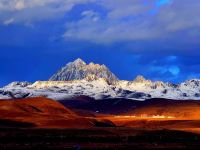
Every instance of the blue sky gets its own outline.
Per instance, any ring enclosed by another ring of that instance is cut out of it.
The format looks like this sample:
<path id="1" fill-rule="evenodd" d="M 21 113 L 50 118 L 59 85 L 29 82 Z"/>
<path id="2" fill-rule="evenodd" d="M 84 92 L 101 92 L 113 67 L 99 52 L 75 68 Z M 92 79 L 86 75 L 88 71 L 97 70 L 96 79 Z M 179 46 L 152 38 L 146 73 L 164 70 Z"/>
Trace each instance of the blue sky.
<path id="1" fill-rule="evenodd" d="M 107 65 L 113 73 L 115 73 L 120 79 L 133 80 L 137 74 L 143 75 L 147 78 L 154 80 L 161 80 L 175 82 L 180 82 L 192 78 L 200 78 L 200 41 L 200 1 L 198 0 L 8 0 L 0 0 L 0 62 L 1 66 L 0 79 L 0 87 L 12 81 L 28 81 L 33 82 L 36 80 L 46 80 L 61 67 L 67 63 L 77 58 L 81 58 L 87 62 L 93 61 L 93 62 Z"/>

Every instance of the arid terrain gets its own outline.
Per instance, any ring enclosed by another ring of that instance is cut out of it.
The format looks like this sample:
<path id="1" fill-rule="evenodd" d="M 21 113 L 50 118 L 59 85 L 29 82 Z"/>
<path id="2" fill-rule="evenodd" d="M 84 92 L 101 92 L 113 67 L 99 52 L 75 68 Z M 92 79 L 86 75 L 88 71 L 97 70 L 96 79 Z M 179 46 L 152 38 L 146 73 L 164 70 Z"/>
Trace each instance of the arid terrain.
<path id="1" fill-rule="evenodd" d="M 197 101 L 178 101 L 163 99 L 155 99 L 144 101 L 140 101 L 124 100 L 118 99 L 95 101 L 86 97 L 82 96 L 72 100 L 57 102 L 53 100 L 41 97 L 24 99 L 10 100 L 0 100 L 0 149 L 15 148 L 15 149 L 30 148 L 38 149 L 45 148 L 56 149 L 54 148 L 71 149 L 121 149 L 144 148 L 198 148 L 200 145 L 200 103 Z"/>
<path id="2" fill-rule="evenodd" d="M 144 101 L 136 101 L 125 99 L 114 99 L 102 100 L 96 101 L 90 98 L 83 96 L 80 97 L 77 97 L 72 100 L 64 101 L 60 101 L 64 105 L 72 108 L 76 113 L 80 115 L 90 116 L 94 116 L 97 118 L 103 118 L 112 121 L 116 126 L 131 127 L 137 127 L 159 129 L 170 129 L 190 131 L 199 132 L 200 126 L 200 101 L 186 100 L 182 101 L 178 100 L 160 99 L 151 99 Z"/>
<path id="3" fill-rule="evenodd" d="M 106 127 L 107 122 L 95 119 L 96 118 L 89 118 L 81 117 L 76 114 L 71 110 L 64 106 L 58 102 L 45 98 L 39 97 L 37 98 L 20 99 L 16 100 L 1 100 L 0 103 L 0 122 L 1 122 L 0 126 L 3 127 L 15 127 L 15 123 L 18 127 L 23 126 L 21 127 L 25 127 L 50 128 L 85 128 L 94 127 L 99 124 L 104 124 L 104 122 Z M 109 127 L 109 122 L 108 125 Z"/>

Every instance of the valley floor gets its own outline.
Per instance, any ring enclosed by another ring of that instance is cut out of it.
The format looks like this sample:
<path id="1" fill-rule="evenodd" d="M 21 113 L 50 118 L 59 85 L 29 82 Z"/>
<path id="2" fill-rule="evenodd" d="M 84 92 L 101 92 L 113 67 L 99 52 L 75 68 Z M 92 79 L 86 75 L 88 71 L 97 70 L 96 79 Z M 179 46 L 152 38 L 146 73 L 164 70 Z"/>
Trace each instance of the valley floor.
<path id="1" fill-rule="evenodd" d="M 195 133 L 200 134 L 200 120 L 198 119 L 182 119 L 178 118 L 164 119 L 146 118 L 130 118 L 127 116 L 122 116 L 118 117 L 114 116 L 108 116 L 103 118 L 112 121 L 116 126 L 121 127 L 141 128 L 145 129 L 158 130 L 166 129 L 171 130 L 177 130 L 182 131 L 191 132 Z"/>

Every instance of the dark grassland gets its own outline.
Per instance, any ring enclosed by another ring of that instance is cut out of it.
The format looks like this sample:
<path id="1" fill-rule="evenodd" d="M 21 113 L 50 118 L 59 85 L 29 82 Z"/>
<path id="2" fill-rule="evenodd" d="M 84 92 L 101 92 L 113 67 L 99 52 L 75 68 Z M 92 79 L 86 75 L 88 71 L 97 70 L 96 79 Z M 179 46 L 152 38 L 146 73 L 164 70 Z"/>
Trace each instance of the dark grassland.
<path id="1" fill-rule="evenodd" d="M 79 129 L 49 129 L 27 128 L 0 128 L 0 150 L 7 149 L 61 149 L 73 149 L 77 150 L 82 149 L 134 149 L 145 148 L 149 149 L 154 148 L 200 148 L 200 135 L 192 133 L 179 131 L 167 130 L 151 130 L 135 128 L 117 127 L 113 127 L 109 128 L 101 128 Z"/>

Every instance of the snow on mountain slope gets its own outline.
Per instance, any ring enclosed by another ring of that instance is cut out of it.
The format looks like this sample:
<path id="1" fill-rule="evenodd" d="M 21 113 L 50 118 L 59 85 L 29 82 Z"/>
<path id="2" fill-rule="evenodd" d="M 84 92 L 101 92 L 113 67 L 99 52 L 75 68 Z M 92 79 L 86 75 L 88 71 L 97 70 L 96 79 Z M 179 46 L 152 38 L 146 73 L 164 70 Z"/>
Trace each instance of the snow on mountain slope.
<path id="1" fill-rule="evenodd" d="M 33 83 L 27 82 L 13 82 L 4 87 L 8 88 L 11 87 L 11 88 L 16 87 L 26 87 L 32 84 Z"/>
<path id="2" fill-rule="evenodd" d="M 3 90 L 4 95 L 9 97 L 12 98 L 18 98 L 33 97 L 42 96 L 53 99 L 58 100 L 68 99 L 75 96 L 84 95 L 92 97 L 98 100 L 98 99 L 115 98 L 119 98 L 140 99 L 146 99 L 151 96 L 150 95 L 142 93 L 137 93 L 133 91 L 124 90 L 116 87 L 107 83 L 107 81 L 103 78 L 99 78 L 96 80 L 89 81 L 85 79 L 81 80 L 67 81 L 38 81 L 26 87 L 13 87 L 7 86 L 1 89 L 2 92 Z"/>
<path id="3" fill-rule="evenodd" d="M 110 71 L 105 65 L 101 65 L 92 63 L 86 64 L 83 60 L 79 59 L 78 59 L 73 62 L 68 63 L 66 66 L 61 69 L 55 74 L 50 78 L 50 81 L 63 81 L 76 80 L 80 80 L 85 78 L 88 76 L 94 75 L 98 78 L 104 78 L 110 83 L 112 83 L 118 80 L 116 76 L 111 72 Z"/>
<path id="4" fill-rule="evenodd" d="M 97 64 L 91 63 L 87 65 L 85 62 L 80 59 L 78 59 L 73 62 L 69 63 L 64 67 L 57 73 L 48 81 L 37 81 L 33 84 L 26 82 L 14 82 L 0 89 L 0 99 L 21 98 L 42 96 L 53 99 L 58 100 L 68 99 L 71 97 L 78 96 L 82 95 L 89 96 L 96 99 L 119 98 L 136 99 L 142 100 L 152 98 L 157 98 L 180 99 L 182 100 L 187 99 L 193 99 L 200 100 L 200 79 L 189 80 L 185 82 L 178 84 L 167 83 L 160 81 L 153 81 L 145 79 L 143 76 L 137 76 L 135 80 L 131 81 L 118 80 L 116 76 L 111 72 L 109 70 L 106 66 Z"/>
<path id="5" fill-rule="evenodd" d="M 142 100 L 152 98 L 159 98 L 180 99 L 182 100 L 187 99 L 193 99 L 200 100 L 200 85 L 199 87 L 200 79 L 190 80 L 185 82 L 177 85 L 158 81 L 154 82 L 149 80 L 144 80 L 140 81 L 136 80 L 132 81 L 117 81 L 115 84 L 111 85 L 103 78 L 99 78 L 94 80 L 88 80 L 87 78 L 82 80 L 64 81 L 38 81 L 30 85 L 23 87 L 12 84 L 1 89 L 0 90 L 0 99 L 11 98 L 18 98 L 33 97 L 42 96 L 58 100 L 68 99 L 75 96 L 84 95 L 92 97 L 96 99 L 118 98 L 137 99 Z"/>
<path id="6" fill-rule="evenodd" d="M 152 98 L 160 98 L 179 99 L 200 99 L 200 81 L 199 79 L 195 79 L 184 82 L 180 84 L 165 83 L 161 81 L 156 81 L 154 82 L 150 80 L 146 80 L 144 77 L 140 76 L 139 76 L 133 81 L 121 81 L 117 82 L 116 86 L 123 89 L 137 92 L 141 92 L 145 93 L 150 94 Z"/>

